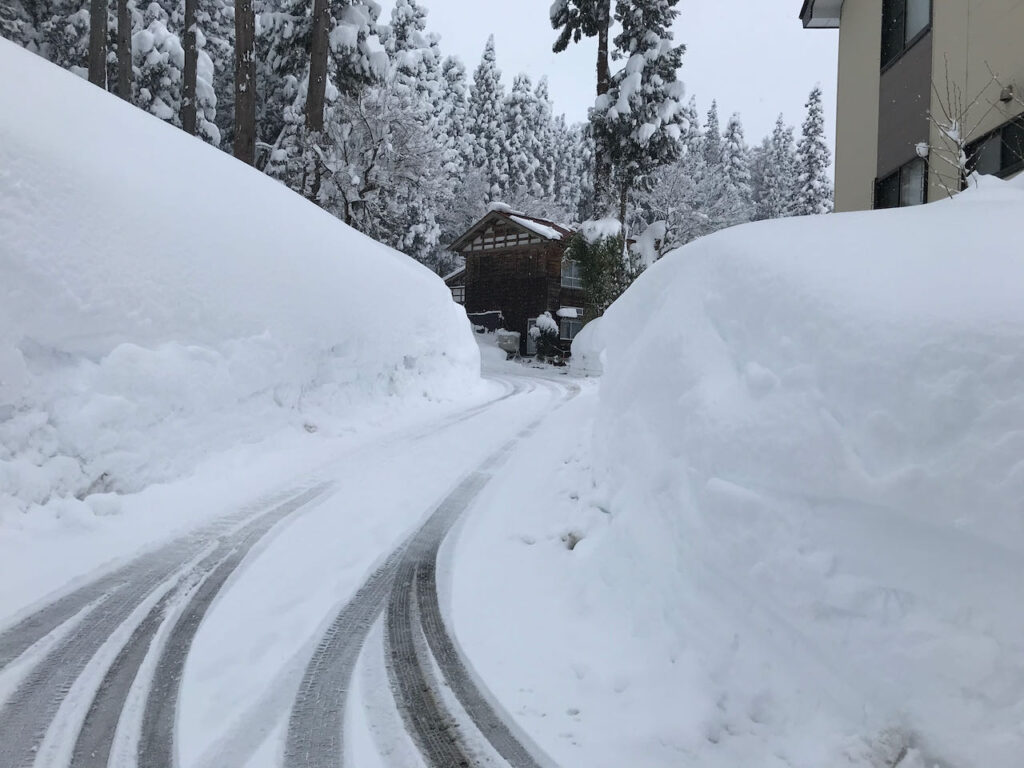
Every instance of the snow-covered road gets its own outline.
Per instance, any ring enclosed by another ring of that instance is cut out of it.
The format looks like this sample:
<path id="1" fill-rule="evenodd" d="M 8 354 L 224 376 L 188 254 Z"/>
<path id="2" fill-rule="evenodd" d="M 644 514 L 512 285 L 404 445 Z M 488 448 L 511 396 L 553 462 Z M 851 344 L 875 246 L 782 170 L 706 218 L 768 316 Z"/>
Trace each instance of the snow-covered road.
<path id="1" fill-rule="evenodd" d="M 528 450 L 533 428 L 579 391 L 576 384 L 550 379 L 503 375 L 493 399 L 361 444 L 247 503 L 225 510 L 189 531 L 151 543 L 147 551 L 113 553 L 119 561 L 78 577 L 30 605 L 8 605 L 0 621 L 0 764 L 11 768 L 81 766 L 287 766 L 488 764 L 501 759 L 514 766 L 539 766 L 543 760 L 500 716 L 463 661 L 443 618 L 435 574 L 439 548 L 452 526 L 514 451 Z M 22 559 L 11 581 L 24 584 L 47 568 L 42 548 L 38 558 Z M 365 706 L 345 708 L 350 696 L 358 694 Z M 84 531 L 80 544 L 104 547 Z"/>

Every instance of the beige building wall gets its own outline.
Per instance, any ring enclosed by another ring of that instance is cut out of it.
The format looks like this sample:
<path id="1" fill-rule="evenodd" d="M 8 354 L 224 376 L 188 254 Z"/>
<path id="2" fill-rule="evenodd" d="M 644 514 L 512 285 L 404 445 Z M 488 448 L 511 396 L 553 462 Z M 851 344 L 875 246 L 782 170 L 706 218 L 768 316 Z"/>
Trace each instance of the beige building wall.
<path id="1" fill-rule="evenodd" d="M 943 199 L 957 187 L 958 171 L 951 161 L 955 155 L 938 124 L 947 112 L 966 115 L 964 122 L 967 141 L 977 139 L 1024 111 L 1024 44 L 1021 34 L 1024 29 L 1024 3 L 1020 0 L 933 0 L 933 91 L 931 99 L 932 114 L 929 200 Z M 1013 85 L 1016 99 L 1004 104 L 999 100 L 1001 85 Z M 848 0 L 844 6 L 855 5 Z"/>
<path id="2" fill-rule="evenodd" d="M 880 66 L 881 49 L 880 26 L 883 0 L 862 0 L 855 2 L 846 1 L 843 6 L 840 28 L 839 48 L 837 125 L 835 171 L 836 178 L 835 211 L 869 210 L 872 206 L 877 163 Z M 951 3 L 964 0 L 946 0 Z"/>

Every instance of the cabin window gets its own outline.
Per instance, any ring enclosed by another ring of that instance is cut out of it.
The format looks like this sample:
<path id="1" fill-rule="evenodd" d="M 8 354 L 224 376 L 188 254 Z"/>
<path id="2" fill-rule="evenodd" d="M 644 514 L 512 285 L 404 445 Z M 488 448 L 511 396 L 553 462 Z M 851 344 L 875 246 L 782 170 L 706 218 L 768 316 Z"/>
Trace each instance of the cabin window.
<path id="1" fill-rule="evenodd" d="M 931 0 L 883 0 L 881 63 L 883 69 L 897 60 L 922 37 L 931 25 Z"/>
<path id="2" fill-rule="evenodd" d="M 454 301 L 459 304 L 465 304 L 465 285 L 462 286 L 452 286 L 451 289 L 452 296 Z"/>
<path id="3" fill-rule="evenodd" d="M 1024 169 L 1024 117 L 1018 117 L 967 146 L 968 171 L 986 175 L 995 175 L 1004 178 L 1015 174 Z"/>
<path id="4" fill-rule="evenodd" d="M 563 308 L 563 311 L 567 309 L 575 312 L 575 317 L 568 317 L 560 316 L 559 320 L 560 334 L 560 339 L 567 341 L 574 339 L 583 326 L 584 312 L 584 308 L 573 308 Z"/>
<path id="5" fill-rule="evenodd" d="M 581 265 L 576 261 L 566 259 L 562 261 L 561 274 L 561 286 L 570 289 L 583 289 L 583 278 Z"/>
<path id="6" fill-rule="evenodd" d="M 876 182 L 875 195 L 875 209 L 881 209 L 903 207 L 918 205 L 927 202 L 927 187 L 928 167 L 926 161 L 921 158 L 915 158 L 896 171 Z"/>

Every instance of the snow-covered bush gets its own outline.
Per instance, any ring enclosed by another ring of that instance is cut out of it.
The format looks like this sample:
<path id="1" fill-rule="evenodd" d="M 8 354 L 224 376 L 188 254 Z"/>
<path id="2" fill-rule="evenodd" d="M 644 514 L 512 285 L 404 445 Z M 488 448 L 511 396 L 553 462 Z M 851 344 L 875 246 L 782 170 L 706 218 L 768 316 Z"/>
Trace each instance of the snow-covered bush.
<path id="1" fill-rule="evenodd" d="M 560 356 L 561 352 L 559 344 L 559 324 L 552 316 L 550 312 L 546 311 L 536 318 L 534 326 L 530 328 L 529 332 L 537 346 L 537 358 L 544 360 Z"/>

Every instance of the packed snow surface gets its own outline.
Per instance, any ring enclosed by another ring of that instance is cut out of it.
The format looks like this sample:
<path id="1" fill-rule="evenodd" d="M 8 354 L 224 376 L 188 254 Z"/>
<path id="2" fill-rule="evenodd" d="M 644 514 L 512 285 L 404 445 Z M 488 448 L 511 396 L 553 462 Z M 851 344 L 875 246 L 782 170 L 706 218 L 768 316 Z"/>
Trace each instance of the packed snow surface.
<path id="1" fill-rule="evenodd" d="M 380 413 L 466 396 L 479 387 L 479 356 L 464 315 L 441 280 L 409 258 L 355 232 L 269 178 L 7 42 L 0 44 L 0 97 L 0 523 L 38 505 L 88 504 L 93 511 L 117 511 L 117 498 L 102 492 L 134 491 L 188 472 L 213 452 L 275 435 L 348 429 Z"/>
<path id="2" fill-rule="evenodd" d="M 478 670 L 522 727 L 562 766 L 698 766 L 1018 768 L 1024 749 L 1024 517 L 1024 258 L 1005 226 L 1024 217 L 1024 183 L 982 178 L 978 187 L 951 201 L 910 209 L 763 222 L 717 233 L 670 254 L 652 266 L 601 319 L 577 336 L 572 357 L 604 362 L 598 395 L 585 394 L 546 421 L 534 454 L 517 458 L 467 521 L 453 562 L 452 611 L 457 632 Z M 479 613 L 500 604 L 500 618 L 480 623 Z"/>

